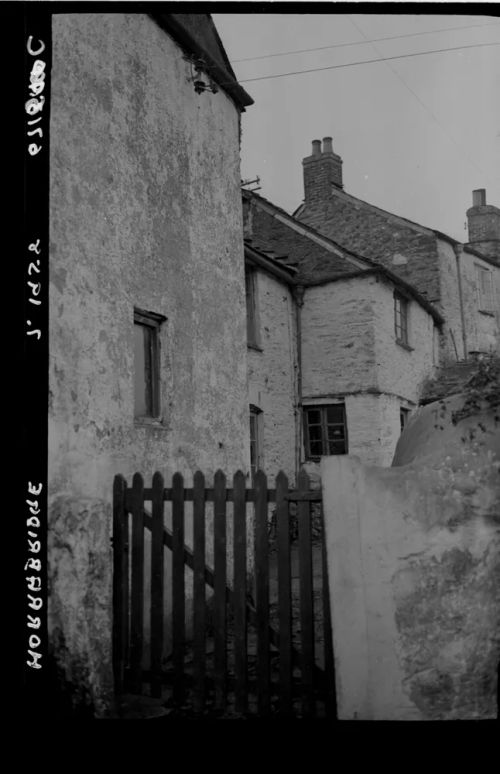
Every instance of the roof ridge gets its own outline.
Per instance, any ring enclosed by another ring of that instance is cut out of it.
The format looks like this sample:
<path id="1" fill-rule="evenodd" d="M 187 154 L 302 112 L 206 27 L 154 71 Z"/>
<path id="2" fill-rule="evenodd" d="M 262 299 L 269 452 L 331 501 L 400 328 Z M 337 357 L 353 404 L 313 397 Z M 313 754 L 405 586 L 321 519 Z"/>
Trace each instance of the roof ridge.
<path id="1" fill-rule="evenodd" d="M 261 195 L 254 192 L 242 189 L 242 193 L 248 197 L 260 200 L 274 209 L 298 226 L 302 228 L 335 247 L 341 252 L 346 254 L 347 259 L 351 256 L 366 263 L 371 267 L 381 265 L 373 260 L 353 251 L 337 242 L 330 237 L 325 235 L 313 227 L 300 221 L 282 208 L 272 202 Z"/>

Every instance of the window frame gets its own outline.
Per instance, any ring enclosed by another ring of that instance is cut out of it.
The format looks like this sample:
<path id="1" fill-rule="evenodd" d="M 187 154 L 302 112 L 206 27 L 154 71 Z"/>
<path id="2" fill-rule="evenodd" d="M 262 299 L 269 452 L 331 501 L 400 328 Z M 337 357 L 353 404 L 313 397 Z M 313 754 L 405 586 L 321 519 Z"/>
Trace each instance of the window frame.
<path id="1" fill-rule="evenodd" d="M 410 419 L 411 415 L 411 409 L 404 406 L 400 406 L 400 435 L 401 435 L 408 423 Z"/>
<path id="2" fill-rule="evenodd" d="M 479 311 L 485 314 L 494 315 L 495 303 L 495 296 L 493 278 L 493 272 L 488 268 L 478 263 L 475 263 L 475 279 L 478 310 Z M 483 280 L 481 279 L 486 277 L 488 278 L 488 285 L 485 290 Z"/>
<path id="3" fill-rule="evenodd" d="M 150 373 L 149 378 L 150 386 L 149 405 L 146 409 L 152 413 L 138 414 L 135 413 L 135 361 L 134 364 L 134 421 L 141 423 L 157 420 L 160 418 L 161 410 L 160 391 L 161 393 L 160 372 L 160 354 L 161 350 L 160 333 L 160 328 L 162 324 L 167 318 L 161 314 L 137 308 L 134 308 L 134 326 L 145 328 L 149 331 L 149 352 L 148 354 L 149 366 L 145 364 L 145 369 L 149 367 Z M 146 376 L 146 383 L 149 381 Z"/>
<path id="4" fill-rule="evenodd" d="M 304 434 L 304 451 L 306 460 L 318 461 L 323 456 L 335 456 L 330 450 L 328 435 L 328 427 L 339 425 L 343 426 L 344 434 L 343 442 L 344 444 L 344 451 L 336 453 L 340 455 L 347 455 L 349 452 L 349 444 L 346 409 L 344 400 L 325 404 L 307 404 L 302 407 Z M 319 455 L 311 453 L 310 424 L 308 421 L 308 411 L 320 411 L 320 423 L 313 426 L 321 426 L 321 441 L 323 450 L 328 450 Z M 327 418 L 327 410 L 332 408 L 341 408 L 342 412 L 343 422 L 328 423 Z"/>
<path id="5" fill-rule="evenodd" d="M 405 348 L 410 349 L 409 338 L 409 301 L 408 297 L 398 291 L 394 291 L 394 330 L 396 343 Z"/>

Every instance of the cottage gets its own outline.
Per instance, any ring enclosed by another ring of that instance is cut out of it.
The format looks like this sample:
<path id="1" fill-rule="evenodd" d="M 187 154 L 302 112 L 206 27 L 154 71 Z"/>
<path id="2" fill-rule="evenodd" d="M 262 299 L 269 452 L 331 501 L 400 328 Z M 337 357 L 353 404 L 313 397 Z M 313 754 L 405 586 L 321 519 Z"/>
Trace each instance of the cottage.
<path id="1" fill-rule="evenodd" d="M 499 352 L 500 342 L 500 209 L 486 204 L 486 193 L 483 189 L 473 192 L 473 207 L 468 210 L 469 242 L 462 244 L 443 233 L 381 209 L 346 192 L 343 187 L 342 160 L 333 150 L 331 137 L 326 137 L 323 141 L 313 140 L 311 155 L 303 159 L 304 181 L 304 201 L 293 214 L 299 221 L 334 239 L 339 243 L 384 266 L 409 283 L 442 313 L 444 323 L 440 340 L 440 351 L 443 364 L 469 359 L 474 352 Z"/>
<path id="2" fill-rule="evenodd" d="M 53 56 L 51 93 L 50 246 L 49 567 L 50 582 L 49 627 L 51 654 L 73 704 L 85 705 L 99 716 L 108 712 L 112 694 L 111 645 L 111 515 L 113 476 L 119 472 L 129 479 L 138 469 L 148 478 L 158 469 L 167 476 L 179 469 L 188 479 L 198 467 L 207 475 L 220 467 L 229 472 L 249 469 L 244 274 L 239 158 L 240 113 L 253 101 L 238 84 L 209 14 L 54 13 L 52 19 Z"/>
<path id="3" fill-rule="evenodd" d="M 267 471 L 274 473 L 282 465 L 289 476 L 305 464 L 313 473 L 321 456 L 331 454 L 354 454 L 372 464 L 389 465 L 402 428 L 418 403 L 420 386 L 433 373 L 438 362 L 438 338 L 443 319 L 436 308 L 411 285 L 386 268 L 304 225 L 256 193 L 243 191 L 245 238 L 254 250 L 261 250 L 280 267 L 281 273 L 272 282 L 264 277 L 263 270 L 254 270 L 252 295 L 254 327 L 260 325 L 259 338 L 249 339 L 249 387 L 252 410 L 258 412 L 258 457 Z M 291 278 L 282 279 L 286 267 L 295 269 Z M 283 316 L 284 305 L 294 307 Z"/>

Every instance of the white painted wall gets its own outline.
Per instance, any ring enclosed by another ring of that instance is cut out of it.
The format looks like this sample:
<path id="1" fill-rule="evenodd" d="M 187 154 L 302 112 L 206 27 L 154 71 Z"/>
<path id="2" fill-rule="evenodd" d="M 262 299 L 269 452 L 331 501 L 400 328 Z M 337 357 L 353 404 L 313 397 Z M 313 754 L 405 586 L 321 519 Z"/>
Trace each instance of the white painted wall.
<path id="1" fill-rule="evenodd" d="M 368 464 L 390 465 L 400 433 L 400 408 L 415 408 L 423 381 L 434 372 L 436 332 L 432 317 L 416 301 L 410 300 L 408 309 L 410 351 L 397 344 L 395 336 L 393 286 L 370 275 L 331 283 L 306 289 L 302 314 L 302 391 L 304 405 L 344 398 L 348 432 L 349 454 L 355 455 Z M 315 469 L 312 464 L 310 469 L 313 474 Z"/>
<path id="2" fill-rule="evenodd" d="M 274 478 L 280 470 L 284 471 L 291 481 L 295 479 L 296 421 L 295 417 L 297 369 L 295 313 L 293 300 L 288 286 L 277 278 L 258 268 L 255 275 L 256 302 L 258 306 L 258 318 L 261 352 L 249 347 L 247 352 L 248 374 L 248 401 L 262 410 L 260 426 L 263 435 L 262 452 L 262 468 L 268 476 L 269 485 L 274 485 Z"/>

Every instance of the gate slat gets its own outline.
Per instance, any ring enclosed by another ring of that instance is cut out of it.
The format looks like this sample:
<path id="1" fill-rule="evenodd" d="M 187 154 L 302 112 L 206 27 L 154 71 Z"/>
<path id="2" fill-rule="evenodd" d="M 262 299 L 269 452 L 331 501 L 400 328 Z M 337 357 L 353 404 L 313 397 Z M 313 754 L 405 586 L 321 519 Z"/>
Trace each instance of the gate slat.
<path id="1" fill-rule="evenodd" d="M 286 499 L 288 491 L 288 479 L 281 470 L 276 478 L 276 514 L 278 557 L 278 594 L 279 616 L 279 642 L 280 664 L 279 670 L 280 690 L 280 713 L 289 716 L 292 712 L 292 619 L 291 596 L 291 571 L 290 538 L 289 505 Z"/>
<path id="2" fill-rule="evenodd" d="M 164 604 L 164 550 L 163 541 L 164 519 L 164 502 L 163 498 L 164 482 L 163 476 L 158 471 L 153 475 L 152 488 L 152 524 L 151 547 L 151 696 L 158 698 L 162 695 L 162 671 L 161 666 L 163 650 L 164 620 L 163 616 Z"/>
<path id="3" fill-rule="evenodd" d="M 172 568 L 172 619 L 173 641 L 173 695 L 174 703 L 178 706 L 182 704 L 184 699 L 184 654 L 185 632 L 185 601 L 184 560 L 184 487 L 183 478 L 180 473 L 174 473 L 172 480 L 172 521 L 173 543 Z"/>
<path id="4" fill-rule="evenodd" d="M 327 718 L 337 718 L 335 674 L 331 617 L 329 579 L 327 558 L 326 531 L 323 505 L 321 505 L 322 543 L 323 583 L 323 622 L 324 650 L 326 685 L 326 697 L 325 706 Z"/>
<path id="5" fill-rule="evenodd" d="M 225 709 L 227 685 L 226 679 L 227 663 L 226 634 L 226 478 L 223 471 L 219 470 L 215 473 L 214 482 L 214 601 L 214 632 L 215 636 L 214 651 L 215 703 L 216 709 Z"/>
<path id="6" fill-rule="evenodd" d="M 302 711 L 304 717 L 313 716 L 315 707 L 313 679 L 314 669 L 314 626 L 313 593 L 311 522 L 311 504 L 306 501 L 299 501 L 297 506 L 298 512 L 299 564 L 300 604 L 301 645 Z M 305 471 L 300 471 L 298 478 L 298 491 L 307 491 L 309 487 L 309 477 Z"/>
<path id="7" fill-rule="evenodd" d="M 246 505 L 245 501 L 246 491 L 245 474 L 239 470 L 234 476 L 233 482 L 234 502 L 234 588 L 233 599 L 234 633 L 235 675 L 235 708 L 237 712 L 244 714 L 247 710 L 247 633 L 246 588 L 246 554 L 247 548 L 246 531 Z"/>
<path id="8" fill-rule="evenodd" d="M 125 507 L 125 494 L 127 485 L 123 476 L 116 474 L 113 485 L 113 658 L 115 689 L 116 693 L 120 694 L 124 686 L 124 673 L 126 644 L 128 637 L 128 608 L 125 590 L 128 586 L 128 555 L 125 550 L 125 545 L 128 545 L 128 538 L 125 534 L 127 523 Z"/>
<path id="9" fill-rule="evenodd" d="M 194 474 L 193 491 L 193 662 L 194 704 L 195 712 L 202 712 L 204 707 L 205 689 L 205 670 L 206 612 L 205 569 L 205 481 L 203 473 L 198 471 Z"/>
<path id="10" fill-rule="evenodd" d="M 255 475 L 254 483 L 255 495 L 255 568 L 256 590 L 257 628 L 257 686 L 258 712 L 260 717 L 268 716 L 270 709 L 270 649 L 269 626 L 269 579 L 268 546 L 267 491 L 267 478 L 264 472 L 259 470 Z"/>
<path id="11" fill-rule="evenodd" d="M 144 553 L 143 492 L 144 486 L 143 479 L 140 473 L 135 473 L 133 477 L 131 497 L 132 533 L 131 599 L 130 685 L 132 693 L 142 693 L 143 623 L 144 585 Z"/>

